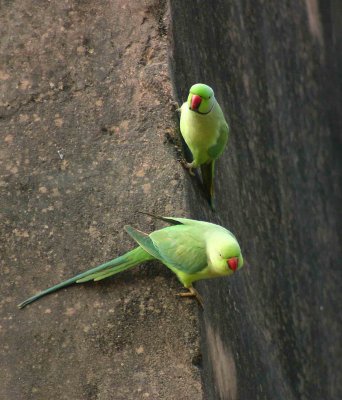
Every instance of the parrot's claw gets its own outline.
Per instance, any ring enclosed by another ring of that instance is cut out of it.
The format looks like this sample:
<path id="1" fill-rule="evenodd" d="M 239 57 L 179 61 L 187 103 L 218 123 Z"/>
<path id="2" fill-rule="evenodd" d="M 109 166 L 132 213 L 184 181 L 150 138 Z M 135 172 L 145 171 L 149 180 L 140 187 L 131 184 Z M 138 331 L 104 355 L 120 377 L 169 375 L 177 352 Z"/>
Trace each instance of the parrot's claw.
<path id="1" fill-rule="evenodd" d="M 188 170 L 190 175 L 193 176 L 195 176 L 195 174 L 193 170 L 194 168 L 192 164 L 193 163 L 189 163 L 183 159 L 182 161 L 181 159 L 181 164 L 182 164 L 184 168 Z"/>
<path id="2" fill-rule="evenodd" d="M 189 170 L 189 174 L 192 176 L 195 176 L 195 174 L 192 167 L 189 167 L 188 170 Z"/>
<path id="3" fill-rule="evenodd" d="M 175 108 L 173 109 L 177 112 L 181 112 L 181 109 L 177 101 L 170 100 L 170 104 L 172 108 Z"/>
<path id="4" fill-rule="evenodd" d="M 195 297 L 196 299 L 202 307 L 203 308 L 204 308 L 204 304 L 202 296 L 199 293 L 195 288 L 191 287 L 189 287 L 188 290 L 189 290 L 188 292 L 184 292 L 178 293 L 178 296 L 183 297 Z"/>

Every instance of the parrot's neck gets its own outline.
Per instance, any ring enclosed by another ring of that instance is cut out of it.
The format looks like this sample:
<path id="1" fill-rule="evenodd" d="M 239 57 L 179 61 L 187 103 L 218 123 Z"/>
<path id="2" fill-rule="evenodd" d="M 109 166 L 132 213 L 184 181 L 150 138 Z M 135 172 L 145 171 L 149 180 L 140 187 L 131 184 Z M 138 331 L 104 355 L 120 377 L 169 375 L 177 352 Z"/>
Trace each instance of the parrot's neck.
<path id="1" fill-rule="evenodd" d="M 216 269 L 219 265 L 220 264 L 222 259 L 218 251 L 217 252 L 217 247 L 214 245 L 210 246 L 210 244 L 207 248 L 208 262 L 208 266 L 211 268 Z"/>
<path id="2" fill-rule="evenodd" d="M 229 275 L 233 272 L 227 267 L 227 259 L 230 255 L 233 256 L 237 256 L 240 252 L 238 248 L 236 248 L 235 239 L 231 238 L 224 232 L 219 232 L 210 238 L 210 241 L 207 246 L 208 265 L 212 273 L 221 276 Z"/>

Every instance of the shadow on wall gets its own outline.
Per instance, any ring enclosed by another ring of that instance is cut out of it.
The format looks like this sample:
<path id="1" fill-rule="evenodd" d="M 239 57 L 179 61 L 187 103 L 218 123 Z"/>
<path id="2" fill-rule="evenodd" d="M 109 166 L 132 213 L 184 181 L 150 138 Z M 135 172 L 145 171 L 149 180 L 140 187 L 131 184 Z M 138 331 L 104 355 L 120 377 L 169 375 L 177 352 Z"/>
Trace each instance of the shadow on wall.
<path id="1" fill-rule="evenodd" d="M 208 399 L 337 399 L 342 397 L 341 380 L 337 379 L 341 340 L 338 307 L 341 303 L 339 269 L 341 255 L 338 212 L 342 192 L 336 183 L 341 174 L 341 165 L 339 133 L 341 129 L 341 71 L 342 66 L 341 27 L 342 5 L 336 1 L 325 3 L 312 0 L 281 3 L 277 2 L 223 1 L 200 3 L 175 0 L 170 3 L 173 40 L 171 62 L 175 90 L 180 102 L 185 100 L 189 87 L 196 82 L 204 82 L 212 87 L 231 125 L 231 133 L 228 148 L 217 164 L 217 214 L 212 214 L 204 202 L 198 201 L 196 187 L 189 189 L 190 203 L 196 218 L 221 223 L 236 234 L 250 265 L 234 277 L 200 283 L 199 288 L 206 300 L 203 322 L 204 383 Z"/>

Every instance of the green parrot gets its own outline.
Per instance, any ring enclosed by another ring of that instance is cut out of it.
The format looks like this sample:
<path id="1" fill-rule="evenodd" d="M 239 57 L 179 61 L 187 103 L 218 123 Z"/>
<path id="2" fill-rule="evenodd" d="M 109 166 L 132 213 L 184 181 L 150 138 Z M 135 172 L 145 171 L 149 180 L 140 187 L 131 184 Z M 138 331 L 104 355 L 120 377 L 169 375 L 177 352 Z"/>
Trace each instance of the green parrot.
<path id="1" fill-rule="evenodd" d="M 200 166 L 204 189 L 209 200 L 210 205 L 214 210 L 214 171 L 215 161 L 222 154 L 227 143 L 229 131 L 229 127 L 220 106 L 216 100 L 212 88 L 204 84 L 198 83 L 191 86 L 187 101 L 183 104 L 180 109 L 181 114 L 180 119 L 180 131 L 193 156 L 193 161 L 190 163 L 185 163 L 185 167 L 189 169 L 190 174 L 194 175 L 192 169 Z"/>
<path id="2" fill-rule="evenodd" d="M 83 283 L 91 280 L 99 281 L 147 261 L 156 259 L 160 261 L 175 273 L 180 281 L 189 291 L 178 295 L 183 296 L 195 296 L 203 306 L 201 297 L 192 285 L 193 282 L 203 279 L 230 275 L 243 266 L 243 259 L 239 245 L 234 235 L 226 229 L 216 224 L 184 218 L 160 217 L 147 214 L 172 224 L 172 225 L 148 234 L 144 233 L 129 226 L 125 226 L 126 232 L 137 242 L 139 246 L 121 256 L 80 274 L 43 291 L 31 297 L 17 306 L 22 308 L 44 296 L 74 283 Z"/>

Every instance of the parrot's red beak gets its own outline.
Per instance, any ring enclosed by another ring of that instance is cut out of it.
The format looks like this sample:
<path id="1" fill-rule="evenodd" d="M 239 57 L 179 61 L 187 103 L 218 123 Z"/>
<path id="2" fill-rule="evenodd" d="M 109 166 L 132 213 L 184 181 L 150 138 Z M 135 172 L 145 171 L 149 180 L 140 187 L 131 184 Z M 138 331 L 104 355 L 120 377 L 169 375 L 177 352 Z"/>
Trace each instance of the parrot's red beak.
<path id="1" fill-rule="evenodd" d="M 238 266 L 238 258 L 236 257 L 234 257 L 229 259 L 228 258 L 227 263 L 229 268 L 234 272 L 237 270 Z"/>
<path id="2" fill-rule="evenodd" d="M 191 99 L 191 110 L 196 111 L 197 111 L 201 103 L 202 99 L 201 97 L 197 95 L 193 95 Z"/>

